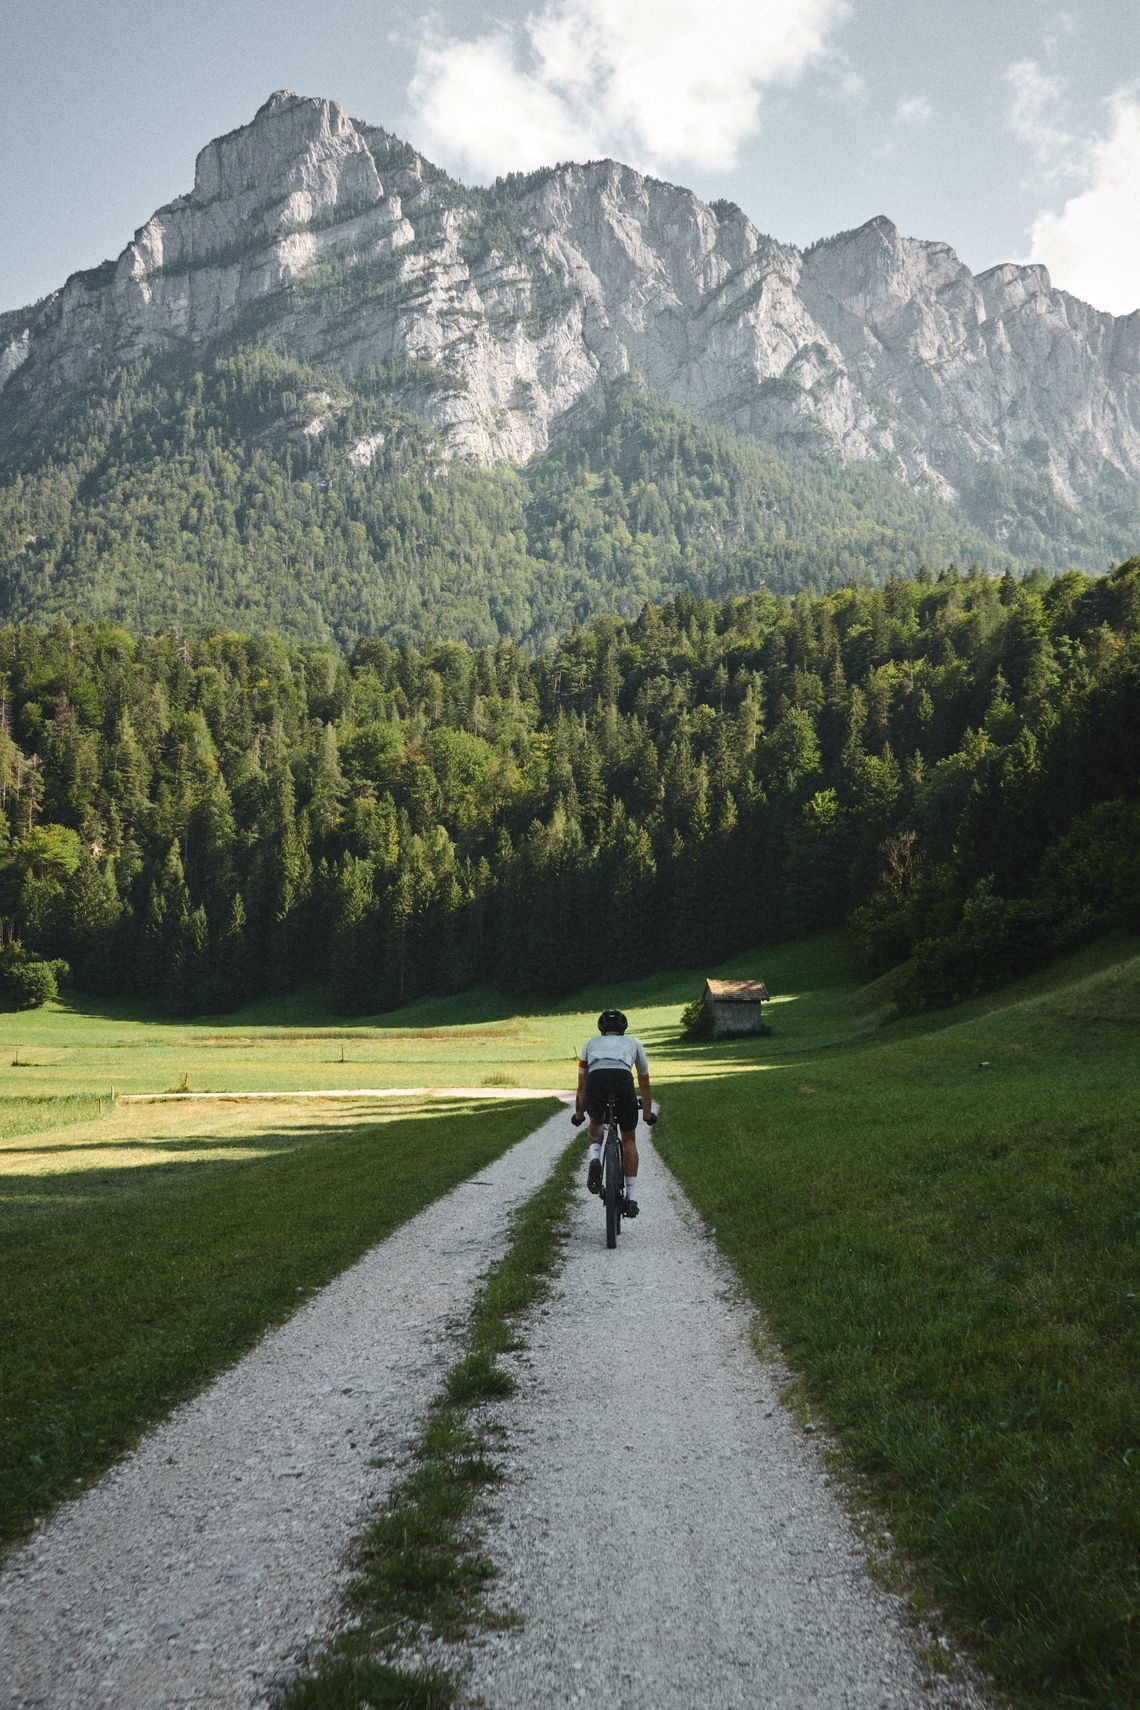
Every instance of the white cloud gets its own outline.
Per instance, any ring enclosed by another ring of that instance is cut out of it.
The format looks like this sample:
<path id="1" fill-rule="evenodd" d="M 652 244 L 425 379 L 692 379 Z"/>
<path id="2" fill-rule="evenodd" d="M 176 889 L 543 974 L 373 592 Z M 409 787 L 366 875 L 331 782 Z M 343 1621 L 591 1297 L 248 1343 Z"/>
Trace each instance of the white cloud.
<path id="1" fill-rule="evenodd" d="M 923 129 L 929 122 L 936 111 L 927 96 L 917 96 L 898 101 L 891 118 L 891 127 L 871 151 L 872 159 L 885 160 L 892 158 L 897 152 L 902 131 Z"/>
<path id="2" fill-rule="evenodd" d="M 414 140 L 430 155 L 438 152 L 449 163 L 458 156 L 494 173 L 523 169 L 576 154 L 583 134 L 557 93 L 544 86 L 540 79 L 518 73 L 511 40 L 504 35 L 467 43 L 423 47 L 410 93 L 420 117 Z"/>
<path id="3" fill-rule="evenodd" d="M 868 100 L 868 84 L 865 78 L 842 47 L 833 44 L 826 52 L 821 61 L 821 68 L 839 97 L 852 105 L 861 105 Z"/>
<path id="4" fill-rule="evenodd" d="M 1029 260 L 1045 264 L 1055 284 L 1095 306 L 1117 314 L 1128 314 L 1140 307 L 1140 102 L 1132 91 L 1120 91 L 1109 102 L 1111 122 L 1108 134 L 1085 146 L 1078 165 L 1087 186 L 1064 203 L 1060 211 L 1044 209 L 1032 224 Z"/>
<path id="5" fill-rule="evenodd" d="M 1034 59 L 1024 59 L 1009 66 L 1005 75 L 1012 99 L 1005 125 L 1031 152 L 1040 171 L 1052 179 L 1074 175 L 1077 170 L 1074 158 L 1077 142 L 1069 127 L 1067 100 L 1060 80 L 1046 71 Z"/>
<path id="6" fill-rule="evenodd" d="M 757 128 L 763 86 L 793 79 L 824 52 L 827 33 L 847 12 L 849 0 L 549 0 L 520 25 L 500 27 L 469 41 L 426 35 L 410 91 L 415 140 L 446 163 L 481 176 L 529 168 L 567 157 L 582 159 L 609 153 L 651 169 L 670 163 L 708 169 L 732 166 L 740 143 Z"/>
<path id="7" fill-rule="evenodd" d="M 894 119 L 895 124 L 907 127 L 919 128 L 925 126 L 933 116 L 935 110 L 926 96 L 918 96 L 900 101 L 896 108 Z"/>

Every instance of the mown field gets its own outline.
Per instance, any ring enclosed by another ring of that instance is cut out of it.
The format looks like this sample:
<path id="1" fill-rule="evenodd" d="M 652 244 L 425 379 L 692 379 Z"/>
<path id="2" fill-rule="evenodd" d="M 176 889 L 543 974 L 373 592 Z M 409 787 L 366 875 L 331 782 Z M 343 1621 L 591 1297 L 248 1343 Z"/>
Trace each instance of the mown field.
<path id="1" fill-rule="evenodd" d="M 107 1007 L 0 1017 L 0 1273 L 11 1329 L 2 1358 L 6 1536 L 98 1471 L 140 1431 L 390 1228 L 533 1127 L 548 1106 L 277 1102 L 97 1108 L 110 1091 L 271 1090 L 496 1084 L 568 1090 L 578 1047 L 602 1004 L 619 1001 L 646 1043 L 663 1109 L 657 1144 L 710 1224 L 801 1380 L 795 1399 L 828 1423 L 862 1499 L 878 1509 L 914 1570 L 911 1592 L 942 1607 L 1006 1689 L 1025 1704 L 1123 1708 L 1139 1703 L 1140 1407 L 1137 1302 L 1140 1291 L 1140 942 L 1103 943 L 1043 975 L 961 1009 L 885 1027 L 886 991 L 855 986 L 838 940 L 820 939 L 759 951 L 716 969 L 585 993 L 521 1018 L 491 990 L 409 1007 L 395 1015 L 346 1026 L 307 998 L 262 1005 L 225 1019 L 177 1026 Z M 697 1046 L 681 1039 L 677 1016 L 707 971 L 763 976 L 773 993 L 771 1037 Z M 645 1179 L 639 1239 L 651 1238 L 653 1182 Z"/>
<path id="2" fill-rule="evenodd" d="M 95 1004 L 78 1007 L 56 1004 L 38 1010 L 0 1015 L 0 1132 L 7 1107 L 25 1110 L 25 1100 L 66 1100 L 56 1107 L 65 1120 L 96 1116 L 98 1099 L 115 1093 L 281 1091 L 493 1084 L 571 1090 L 575 1081 L 578 1048 L 612 994 L 606 989 L 578 993 L 537 1014 L 522 1015 L 492 989 L 483 988 L 453 998 L 426 1000 L 381 1018 L 350 1022 L 332 1016 L 312 994 L 262 1002 L 233 1015 L 184 1023 L 155 1021 L 148 1006 Z M 839 1041 L 851 1032 L 846 977 L 835 970 L 837 951 L 829 939 L 812 942 L 799 958 L 796 990 L 779 994 L 772 1013 L 780 1016 L 780 1049 Z M 672 973 L 631 986 L 627 1006 L 664 1075 L 725 1073 L 736 1060 L 731 1047 L 713 1054 L 684 1045 L 677 1026 L 679 1009 L 701 986 L 702 976 Z M 748 971 L 756 957 L 744 956 L 724 965 L 722 972 Z M 756 1052 L 750 1046 L 739 1061 L 754 1069 Z"/>

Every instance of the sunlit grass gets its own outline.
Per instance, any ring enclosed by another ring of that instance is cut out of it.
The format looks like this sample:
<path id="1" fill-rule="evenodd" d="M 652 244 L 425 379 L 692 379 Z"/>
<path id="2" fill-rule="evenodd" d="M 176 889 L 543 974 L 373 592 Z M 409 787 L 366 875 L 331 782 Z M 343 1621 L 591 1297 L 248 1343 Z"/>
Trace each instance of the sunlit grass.
<path id="1" fill-rule="evenodd" d="M 241 1159 L 275 1156 L 290 1145 L 312 1142 L 366 1125 L 371 1130 L 393 1122 L 434 1121 L 441 1117 L 472 1115 L 482 1106 L 470 1100 L 425 1100 L 418 1097 L 386 1100 L 266 1101 L 254 1104 L 194 1101 L 112 1107 L 108 1101 L 104 1116 L 73 1123 L 64 1129 L 39 1130 L 12 1135 L 0 1149 L 0 1204 L 4 1199 L 4 1178 L 99 1170 L 135 1169 L 172 1164 L 236 1162 Z M 83 1100 L 85 1111 L 94 1102 Z"/>
<path id="2" fill-rule="evenodd" d="M 1140 956 L 1134 943 L 1097 946 L 1062 967 L 923 1025 L 866 1030 L 845 1044 L 789 1055 L 786 1074 L 679 1081 L 670 1088 L 658 1143 L 729 1254 L 818 1407 L 836 1430 L 903 1549 L 920 1564 L 924 1582 L 1009 1688 L 1031 1704 L 1077 1703 L 1115 1710 L 1140 1701 L 1137 1616 L 1140 1609 L 1140 1298 Z"/>
<path id="3" fill-rule="evenodd" d="M 531 1013 L 488 988 L 452 998 L 419 1002 L 393 1014 L 352 1023 L 320 1013 L 318 996 L 267 1001 L 230 1016 L 186 1023 L 157 1022 L 139 1009 L 92 1004 L 82 1008 L 56 1004 L 38 1011 L 0 1016 L 0 1104 L 9 1090 L 90 1098 L 103 1096 L 171 1091 L 288 1091 L 486 1084 L 490 1075 L 506 1075 L 519 1086 L 569 1090 L 574 1086 L 578 1049 L 604 1007 L 619 1003 L 653 1055 L 654 1076 L 663 1083 L 698 1064 L 707 1072 L 708 1048 L 691 1046 L 679 1035 L 679 1010 L 701 989 L 706 973 L 764 975 L 773 994 L 774 1038 L 729 1042 L 717 1055 L 725 1069 L 771 1061 L 783 1052 L 845 1037 L 851 1026 L 844 999 L 849 983 L 842 946 L 830 938 L 767 950 L 736 958 L 720 967 L 650 977 L 557 1000 Z M 23 1067 L 7 1068 L 18 1053 Z"/>

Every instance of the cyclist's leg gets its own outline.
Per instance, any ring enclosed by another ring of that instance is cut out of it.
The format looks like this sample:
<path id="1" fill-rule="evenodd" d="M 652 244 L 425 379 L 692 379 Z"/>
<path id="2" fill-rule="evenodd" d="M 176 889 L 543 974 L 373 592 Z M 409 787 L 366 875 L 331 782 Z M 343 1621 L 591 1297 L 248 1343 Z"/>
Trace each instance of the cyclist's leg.
<path id="1" fill-rule="evenodd" d="M 587 1078 L 584 1097 L 584 1108 L 589 1120 L 589 1138 L 591 1146 L 591 1158 L 595 1155 L 594 1149 L 595 1145 L 599 1148 L 603 1132 L 606 1097 L 606 1089 L 597 1071 L 592 1071 Z"/>
<path id="2" fill-rule="evenodd" d="M 591 1119 L 589 1130 L 589 1138 L 587 1180 L 587 1186 L 590 1192 L 596 1194 L 601 1190 L 601 1164 L 603 1124 L 599 1121 Z"/>
<path id="3" fill-rule="evenodd" d="M 591 1076 L 587 1079 L 585 1097 L 586 1110 L 589 1117 L 589 1139 L 587 1185 L 592 1193 L 599 1192 L 601 1180 L 601 1156 L 604 1121 L 605 1097 L 595 1076 Z"/>
<path id="4" fill-rule="evenodd" d="M 622 1128 L 623 1164 L 625 1179 L 625 1190 L 627 1199 L 637 1201 L 637 1178 L 639 1163 L 639 1156 L 636 1141 L 636 1129 L 628 1129 Z"/>
<path id="5" fill-rule="evenodd" d="M 622 1139 L 626 1199 L 634 1205 L 637 1201 L 637 1180 L 639 1161 L 636 1139 L 636 1129 L 638 1118 L 638 1107 L 632 1074 L 626 1074 L 617 1103 L 617 1109 Z"/>

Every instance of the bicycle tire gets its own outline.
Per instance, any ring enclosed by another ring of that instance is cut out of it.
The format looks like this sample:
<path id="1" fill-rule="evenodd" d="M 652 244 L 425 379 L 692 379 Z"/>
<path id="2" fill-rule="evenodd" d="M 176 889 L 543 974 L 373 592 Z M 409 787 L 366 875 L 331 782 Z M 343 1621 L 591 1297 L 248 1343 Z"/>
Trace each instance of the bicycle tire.
<path id="1" fill-rule="evenodd" d="M 612 1130 L 606 1141 L 603 1174 L 603 1188 L 606 1218 L 606 1248 L 616 1248 L 618 1235 L 620 1231 L 622 1188 L 620 1154 L 620 1144 Z"/>

